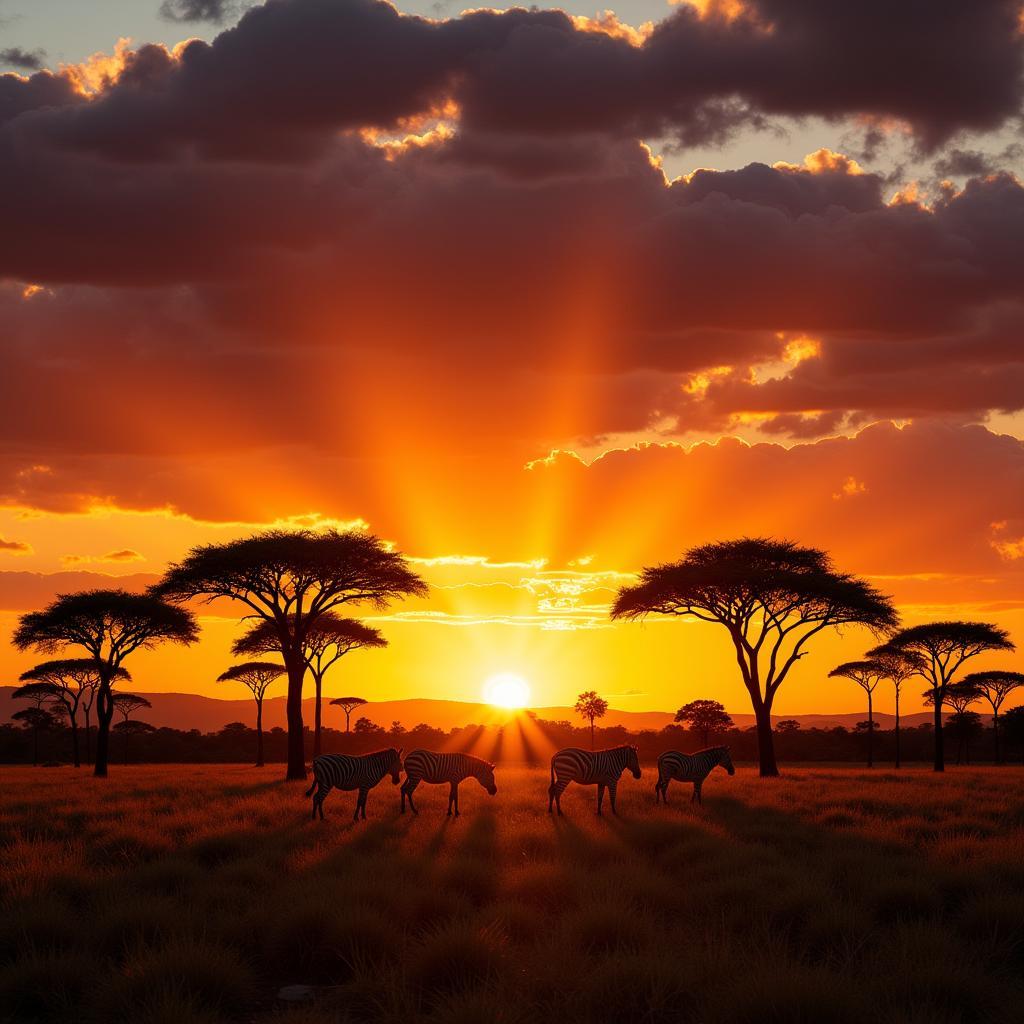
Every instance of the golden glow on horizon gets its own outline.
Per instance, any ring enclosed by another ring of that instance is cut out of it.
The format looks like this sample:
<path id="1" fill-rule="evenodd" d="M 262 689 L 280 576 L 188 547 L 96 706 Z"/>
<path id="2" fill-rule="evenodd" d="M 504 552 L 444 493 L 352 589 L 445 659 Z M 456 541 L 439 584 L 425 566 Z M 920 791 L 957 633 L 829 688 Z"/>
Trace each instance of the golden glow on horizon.
<path id="1" fill-rule="evenodd" d="M 525 707 L 530 699 L 530 686 L 523 677 L 511 672 L 503 672 L 490 677 L 484 684 L 484 695 L 486 702 L 499 707 L 510 709 L 519 709 Z"/>

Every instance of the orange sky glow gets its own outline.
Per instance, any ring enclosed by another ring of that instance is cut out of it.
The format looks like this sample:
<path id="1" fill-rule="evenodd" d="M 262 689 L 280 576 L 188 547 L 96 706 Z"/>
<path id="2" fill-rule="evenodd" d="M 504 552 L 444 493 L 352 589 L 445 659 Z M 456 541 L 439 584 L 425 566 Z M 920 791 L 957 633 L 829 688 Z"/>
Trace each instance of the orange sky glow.
<path id="1" fill-rule="evenodd" d="M 276 527 L 363 526 L 400 548 L 430 585 L 430 595 L 369 614 L 390 646 L 349 655 L 328 675 L 327 695 L 481 700 L 487 680 L 506 672 L 524 679 L 536 706 L 569 704 L 592 688 L 621 710 L 672 710 L 699 696 L 750 711 L 725 630 L 694 621 L 610 623 L 610 600 L 645 565 L 677 559 L 696 544 L 748 535 L 780 536 L 828 550 L 841 570 L 858 573 L 895 598 L 905 624 L 960 617 L 1003 625 L 1024 652 L 1024 196 L 1019 149 L 1004 138 L 1020 98 L 999 70 L 1024 67 L 1012 4 L 976 19 L 941 84 L 864 80 L 854 10 L 794 27 L 778 2 L 702 2 L 588 17 L 576 10 L 478 11 L 429 18 L 373 0 L 293 0 L 252 10 L 183 44 L 131 42 L 113 25 L 106 54 L 49 62 L 28 54 L 0 80 L 0 214 L 13 242 L 0 257 L 0 617 L 0 683 L 11 683 L 34 662 L 7 642 L 19 615 L 79 587 L 148 585 L 192 547 Z M 244 696 L 216 679 L 241 628 L 236 608 L 201 607 L 202 643 L 137 654 L 130 665 L 136 690 Z M 826 674 L 875 643 L 866 631 L 823 634 L 778 694 L 775 714 L 859 711 L 861 691 Z M 959 40 L 962 28 L 904 24 L 895 14 L 888 28 L 900 53 L 931 52 L 921 33 Z M 788 77 L 802 45 L 812 66 L 831 60 L 820 90 Z M 768 155 L 770 127 L 809 145 L 785 159 Z M 978 659 L 971 667 L 1024 669 L 1021 653 Z M 923 708 L 912 686 L 903 710 Z"/>

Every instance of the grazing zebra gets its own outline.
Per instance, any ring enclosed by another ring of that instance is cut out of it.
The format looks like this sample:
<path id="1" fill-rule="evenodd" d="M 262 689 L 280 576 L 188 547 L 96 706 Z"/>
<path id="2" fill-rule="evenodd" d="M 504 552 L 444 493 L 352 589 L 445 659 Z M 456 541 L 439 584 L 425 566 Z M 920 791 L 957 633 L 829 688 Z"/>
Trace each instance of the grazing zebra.
<path id="1" fill-rule="evenodd" d="M 315 821 L 318 810 L 320 819 L 324 820 L 323 803 L 332 788 L 348 791 L 359 790 L 353 821 L 366 817 L 366 802 L 368 791 L 379 783 L 385 775 L 390 774 L 392 783 L 397 785 L 400 781 L 399 774 L 402 766 L 400 749 L 390 748 L 369 754 L 356 756 L 352 755 L 332 754 L 317 756 L 313 761 L 314 784 L 304 795 L 313 797 L 312 817 Z"/>
<path id="2" fill-rule="evenodd" d="M 724 767 L 730 776 L 735 774 L 728 747 L 720 746 L 705 749 L 691 754 L 673 750 L 664 752 L 658 756 L 658 781 L 655 788 L 656 794 L 656 802 L 663 800 L 667 805 L 667 791 L 669 783 L 674 779 L 683 782 L 692 782 L 694 787 L 691 802 L 695 801 L 702 804 L 701 788 L 705 779 L 716 766 Z"/>
<path id="3" fill-rule="evenodd" d="M 410 753 L 405 760 L 406 779 L 401 788 L 402 801 L 401 812 L 405 814 L 405 802 L 407 797 L 413 814 L 419 814 L 413 802 L 413 793 L 421 781 L 433 784 L 449 783 L 450 788 L 447 815 L 452 815 L 459 816 L 458 791 L 459 783 L 468 777 L 476 778 L 482 787 L 493 797 L 497 792 L 494 774 L 494 764 L 468 754 L 456 753 L 441 753 L 419 749 Z"/>
<path id="4" fill-rule="evenodd" d="M 622 772 L 628 768 L 637 780 L 641 775 L 636 746 L 621 746 L 594 752 L 576 748 L 566 748 L 557 752 L 551 759 L 551 783 L 549 789 L 549 814 L 553 803 L 557 806 L 558 816 L 562 815 L 560 800 L 561 794 L 571 781 L 587 785 L 596 784 L 598 788 L 597 801 L 597 814 L 601 816 L 605 787 L 609 792 L 612 812 L 617 815 L 615 802 L 617 785 Z"/>

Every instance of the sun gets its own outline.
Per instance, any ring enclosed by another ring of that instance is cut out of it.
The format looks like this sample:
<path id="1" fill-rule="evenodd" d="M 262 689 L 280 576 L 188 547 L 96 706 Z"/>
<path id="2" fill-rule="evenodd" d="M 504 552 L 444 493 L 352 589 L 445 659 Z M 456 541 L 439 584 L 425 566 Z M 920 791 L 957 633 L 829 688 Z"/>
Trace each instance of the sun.
<path id="1" fill-rule="evenodd" d="M 489 677 L 484 684 L 484 696 L 486 701 L 493 705 L 505 708 L 514 709 L 523 708 L 528 704 L 530 697 L 530 686 L 524 678 L 514 673 L 504 672 Z"/>

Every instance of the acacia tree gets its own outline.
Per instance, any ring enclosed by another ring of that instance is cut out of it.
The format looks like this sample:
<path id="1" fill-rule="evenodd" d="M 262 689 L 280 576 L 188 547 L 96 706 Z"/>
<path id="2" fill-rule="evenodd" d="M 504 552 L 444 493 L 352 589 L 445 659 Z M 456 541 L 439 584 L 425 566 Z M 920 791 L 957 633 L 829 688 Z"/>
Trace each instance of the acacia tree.
<path id="1" fill-rule="evenodd" d="M 92 590 L 59 596 L 44 610 L 23 615 L 13 637 L 14 645 L 22 650 L 33 648 L 43 653 L 51 653 L 77 646 L 87 651 L 99 677 L 96 695 L 97 733 L 94 775 L 105 778 L 108 774 L 109 732 L 114 709 L 112 687 L 124 660 L 139 649 L 151 648 L 162 642 L 192 644 L 199 635 L 191 612 L 168 603 L 156 595 L 131 593 L 121 590 Z"/>
<path id="2" fill-rule="evenodd" d="M 255 661 L 232 666 L 216 678 L 218 682 L 231 681 L 239 681 L 248 687 L 252 693 L 256 704 L 256 722 L 257 744 L 256 767 L 264 767 L 264 751 L 262 721 L 263 702 L 266 691 L 270 684 L 285 673 L 284 665 L 279 663 Z"/>
<path id="3" fill-rule="evenodd" d="M 314 724 L 314 757 L 321 753 L 322 702 L 323 682 L 326 673 L 340 658 L 356 649 L 372 647 L 379 648 L 388 646 L 380 631 L 356 619 L 343 617 L 332 612 L 326 612 L 309 628 L 303 650 L 306 665 L 315 683 Z M 237 655 L 277 653 L 280 649 L 274 624 L 267 620 L 261 620 L 252 626 L 248 632 L 233 645 L 232 652 Z"/>
<path id="4" fill-rule="evenodd" d="M 703 746 L 708 747 L 709 735 L 713 732 L 723 732 L 733 727 L 733 721 L 720 702 L 707 699 L 698 699 L 688 703 L 677 711 L 674 720 L 678 723 L 685 723 L 690 730 L 701 733 Z"/>
<path id="5" fill-rule="evenodd" d="M 967 660 L 989 651 L 1002 650 L 1013 651 L 1015 647 L 1004 629 L 987 623 L 963 621 L 940 621 L 907 628 L 897 633 L 872 653 L 907 655 L 917 658 L 914 674 L 929 682 L 935 697 L 930 702 L 934 709 L 934 771 L 941 772 L 945 767 L 942 710 L 948 688 L 955 682 L 956 673 Z"/>
<path id="6" fill-rule="evenodd" d="M 345 714 L 346 718 L 346 733 L 350 732 L 350 714 L 356 709 L 368 703 L 364 698 L 351 696 L 349 697 L 339 697 L 330 701 L 330 705 L 335 705 L 341 707 Z"/>
<path id="7" fill-rule="evenodd" d="M 899 619 L 890 599 L 861 579 L 836 571 L 826 553 L 784 540 L 746 538 L 694 547 L 680 561 L 643 569 L 638 584 L 621 588 L 612 607 L 612 619 L 640 619 L 652 613 L 695 618 L 725 626 L 735 649 L 736 659 L 755 714 L 761 776 L 778 776 L 770 712 L 776 695 L 796 662 L 806 654 L 806 643 L 823 630 L 850 624 L 863 625 L 877 633 L 894 629 Z"/>
<path id="8" fill-rule="evenodd" d="M 113 695 L 112 702 L 114 707 L 122 716 L 122 721 L 115 728 L 124 734 L 124 764 L 128 765 L 129 745 L 129 738 L 133 731 L 137 734 L 148 730 L 145 729 L 133 729 L 129 726 L 144 726 L 148 723 L 136 722 L 130 724 L 129 719 L 132 714 L 139 710 L 152 707 L 151 702 L 147 699 L 139 695 L 128 693 L 118 693 Z"/>
<path id="9" fill-rule="evenodd" d="M 875 727 L 873 715 L 873 694 L 881 679 L 885 678 L 886 668 L 879 662 L 872 660 L 863 660 L 842 663 L 829 673 L 829 678 L 845 678 L 853 681 L 863 689 L 867 695 L 868 707 L 868 750 L 867 767 L 873 768 L 873 750 Z"/>
<path id="10" fill-rule="evenodd" d="M 323 615 L 344 604 L 366 603 L 382 609 L 391 601 L 412 595 L 424 596 L 429 588 L 409 567 L 404 557 L 367 532 L 330 530 L 268 531 L 228 543 L 196 547 L 182 562 L 171 566 L 153 593 L 174 601 L 227 598 L 245 605 L 252 615 L 272 623 L 287 674 L 288 765 L 286 778 L 303 780 L 306 776 L 302 713 L 302 685 L 306 670 L 305 647 L 311 629 Z"/>
<path id="11" fill-rule="evenodd" d="M 38 765 L 38 734 L 41 728 L 47 728 L 53 725 L 55 720 L 46 706 L 54 703 L 57 699 L 57 688 L 50 682 L 30 682 L 12 691 L 12 699 L 22 699 L 31 701 L 34 706 L 15 713 L 12 719 L 23 723 L 32 730 L 33 744 L 33 766 Z"/>
<path id="12" fill-rule="evenodd" d="M 955 726 L 955 736 L 957 740 L 956 764 L 960 764 L 965 742 L 967 741 L 966 757 L 969 764 L 969 732 L 979 724 L 981 718 L 976 713 L 969 711 L 970 705 L 977 702 L 982 696 L 981 692 L 965 678 L 947 686 L 943 700 L 944 704 L 948 705 L 954 710 L 947 723 Z M 922 694 L 926 706 L 936 706 L 936 693 L 934 689 L 929 689 Z"/>
<path id="13" fill-rule="evenodd" d="M 595 739 L 595 720 L 603 718 L 608 709 L 608 702 L 602 698 L 594 691 L 587 691 L 579 694 L 574 709 L 577 713 L 589 721 L 591 734 L 591 748 L 594 749 Z"/>
<path id="14" fill-rule="evenodd" d="M 78 724 L 78 711 L 83 711 L 86 724 L 86 760 L 89 761 L 90 731 L 89 715 L 100 680 L 96 665 L 91 659 L 58 659 L 42 663 L 21 674 L 20 680 L 44 683 L 54 687 L 54 702 L 61 706 L 68 718 L 72 735 L 73 759 L 75 767 L 80 767 Z M 116 671 L 115 679 L 130 680 L 128 672 L 122 668 Z"/>
<path id="15" fill-rule="evenodd" d="M 980 697 L 986 699 L 992 708 L 995 751 L 995 760 L 998 765 L 1003 763 L 1001 750 L 999 726 L 999 713 L 1002 705 L 1008 695 L 1014 690 L 1024 685 L 1024 673 L 1005 670 L 990 670 L 967 674 L 962 681 L 964 685 L 969 685 L 977 691 Z"/>
<path id="16" fill-rule="evenodd" d="M 869 650 L 867 658 L 883 667 L 883 677 L 893 682 L 895 695 L 895 766 L 898 770 L 901 766 L 900 702 L 902 685 L 911 677 L 919 674 L 923 664 L 922 659 L 915 652 L 887 650 L 884 644 Z"/>

